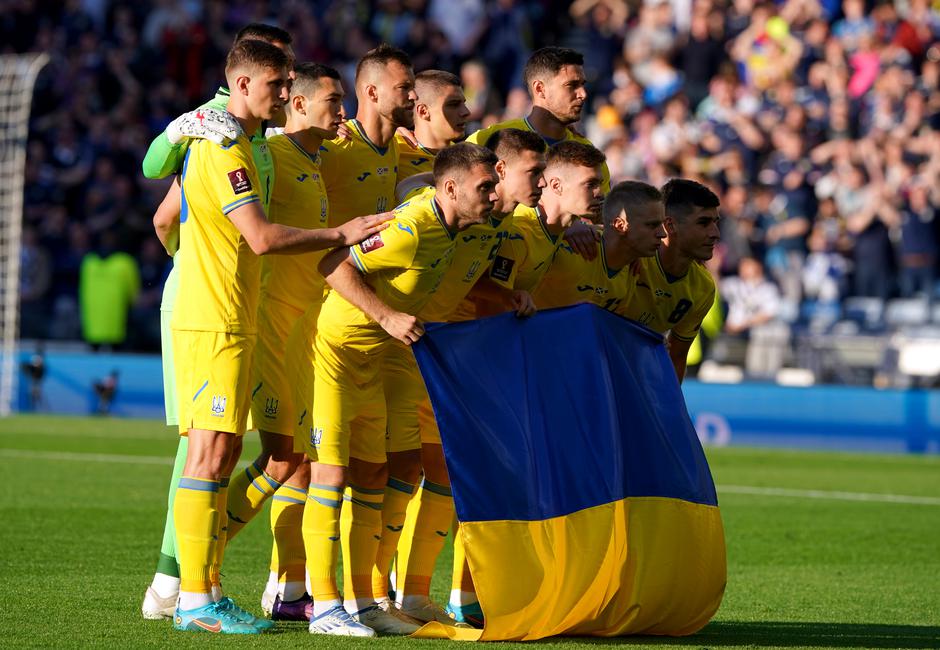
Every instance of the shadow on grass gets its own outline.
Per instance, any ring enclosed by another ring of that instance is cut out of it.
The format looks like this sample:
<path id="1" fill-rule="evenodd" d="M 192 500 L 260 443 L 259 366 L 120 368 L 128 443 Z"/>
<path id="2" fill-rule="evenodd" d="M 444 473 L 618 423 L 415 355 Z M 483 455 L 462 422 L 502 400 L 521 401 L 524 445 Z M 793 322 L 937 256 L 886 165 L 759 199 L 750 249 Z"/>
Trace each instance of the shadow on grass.
<path id="1" fill-rule="evenodd" d="M 711 623 L 698 633 L 687 637 L 670 637 L 650 636 L 607 638 L 550 639 L 556 643 L 576 642 L 601 645 L 616 644 L 688 646 L 763 646 L 840 648 L 851 647 L 935 649 L 940 647 L 940 627 L 925 626 L 804 622 L 742 622 L 724 621 Z"/>

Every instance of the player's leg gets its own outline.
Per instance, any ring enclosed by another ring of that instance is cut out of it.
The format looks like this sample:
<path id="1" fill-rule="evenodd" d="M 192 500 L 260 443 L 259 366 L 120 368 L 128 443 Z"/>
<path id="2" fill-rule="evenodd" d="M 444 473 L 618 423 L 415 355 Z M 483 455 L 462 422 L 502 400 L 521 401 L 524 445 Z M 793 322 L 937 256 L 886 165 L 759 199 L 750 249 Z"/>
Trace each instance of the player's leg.
<path id="1" fill-rule="evenodd" d="M 231 520 L 229 538 L 235 537 L 260 511 L 265 503 L 295 471 L 301 457 L 293 451 L 294 420 L 293 393 L 287 374 L 284 351 L 293 325 L 304 315 L 288 307 L 264 302 L 258 311 L 258 341 L 254 352 L 252 372 L 251 412 L 252 422 L 259 430 L 262 449 L 255 461 L 243 472 L 239 472 L 232 480 L 228 511 Z"/>
<path id="2" fill-rule="evenodd" d="M 178 482 L 185 462 L 188 438 L 180 437 L 167 497 L 168 504 L 162 544 L 155 575 L 145 594 L 142 610 L 143 617 L 147 619 L 172 618 L 179 592 L 179 572 L 175 544 L 175 529 L 173 523 L 173 503 Z M 175 374 L 173 363 L 172 333 L 170 329 L 171 310 L 161 310 L 161 346 L 163 366 L 164 396 L 166 420 L 167 425 L 176 427 L 179 421 L 177 405 Z M 174 278 L 168 279 L 165 291 L 174 291 L 176 270 L 170 272 Z"/>
<path id="3" fill-rule="evenodd" d="M 177 391 L 181 408 L 179 429 L 189 437 L 187 456 L 174 501 L 174 521 L 177 533 L 177 549 L 180 566 L 180 598 L 174 621 L 176 629 L 247 634 L 257 634 L 260 629 L 238 617 L 238 612 L 212 597 L 213 568 L 219 560 L 217 538 L 223 526 L 224 492 L 220 495 L 222 480 L 236 460 L 236 438 L 243 434 L 248 411 L 247 393 L 249 364 L 254 341 L 248 337 L 208 332 L 174 331 L 176 358 Z"/>
<path id="4" fill-rule="evenodd" d="M 336 569 L 340 546 L 340 516 L 343 503 L 343 491 L 347 483 L 350 448 L 350 427 L 360 403 L 357 380 L 362 369 L 353 351 L 344 350 L 318 337 L 315 344 L 316 348 L 313 413 L 302 439 L 307 456 L 311 459 L 309 487 L 302 522 L 302 532 L 314 605 L 309 627 L 310 633 L 349 636 L 376 636 L 372 629 L 354 620 L 343 606 L 336 579 Z"/>
<path id="5" fill-rule="evenodd" d="M 374 599 L 387 609 L 392 603 L 388 602 L 389 582 L 389 571 L 404 527 L 407 507 L 413 496 L 421 468 L 420 436 L 418 422 L 417 405 L 426 391 L 411 350 L 397 345 L 388 350 L 383 359 L 382 372 L 388 424 L 387 435 L 388 478 L 386 482 L 382 515 L 381 537 L 372 574 Z"/>
<path id="6" fill-rule="evenodd" d="M 465 543 L 459 531 L 459 524 L 455 519 L 454 524 L 455 535 L 454 540 L 453 569 L 451 590 L 447 612 L 454 616 L 454 620 L 478 627 L 483 627 L 484 616 L 476 594 L 467 558 Z"/>
<path id="7" fill-rule="evenodd" d="M 272 619 L 277 620 L 300 620 L 309 621 L 312 611 L 312 600 L 307 591 L 305 580 L 306 557 L 301 528 L 310 479 L 310 467 L 308 462 L 301 462 L 295 472 L 282 485 L 272 498 L 270 518 L 273 538 L 271 571 L 277 576 L 277 595 L 272 606 Z"/>
<path id="8" fill-rule="evenodd" d="M 291 328 L 285 348 L 285 367 L 291 392 L 294 416 L 293 421 L 293 448 L 300 456 L 301 462 L 294 473 L 275 494 L 271 511 L 272 547 L 269 579 L 261 602 L 276 620 L 309 620 L 312 610 L 311 589 L 305 582 L 306 557 L 301 527 L 310 479 L 309 459 L 304 455 L 304 439 L 308 438 L 313 409 L 316 324 L 321 304 L 317 302 L 313 304 Z"/>
<path id="9" fill-rule="evenodd" d="M 442 607 L 430 600 L 430 583 L 437 560 L 452 524 L 454 516 L 454 507 L 441 445 L 426 442 L 421 445 L 424 476 L 421 486 L 409 509 L 405 532 L 399 545 L 397 586 L 402 612 L 423 621 L 453 622 Z"/>

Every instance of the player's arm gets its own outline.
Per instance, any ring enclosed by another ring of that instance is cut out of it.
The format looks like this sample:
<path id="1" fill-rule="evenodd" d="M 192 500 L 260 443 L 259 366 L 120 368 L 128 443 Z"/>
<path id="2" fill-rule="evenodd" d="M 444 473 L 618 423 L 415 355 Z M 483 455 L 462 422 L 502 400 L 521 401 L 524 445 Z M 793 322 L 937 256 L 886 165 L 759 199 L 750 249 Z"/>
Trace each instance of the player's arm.
<path id="1" fill-rule="evenodd" d="M 590 261 L 597 257 L 598 252 L 597 243 L 601 238 L 600 232 L 595 227 L 580 220 L 576 220 L 565 232 L 563 236 L 565 240 L 577 254 L 581 255 L 586 260 Z"/>
<path id="2" fill-rule="evenodd" d="M 179 248 L 179 235 L 181 204 L 181 190 L 178 176 L 171 184 L 164 198 L 154 214 L 153 219 L 153 225 L 158 238 L 168 254 L 173 257 Z"/>
<path id="3" fill-rule="evenodd" d="M 688 352 L 700 330 L 702 322 L 715 303 L 716 290 L 712 284 L 703 300 L 697 302 L 697 307 L 692 311 L 688 311 L 685 315 L 675 319 L 676 323 L 670 331 L 666 342 L 669 355 L 672 361 L 679 383 L 683 381 L 686 369 Z M 686 304 L 686 311 L 692 304 L 688 301 L 681 301 L 676 309 L 677 313 Z M 673 322 L 672 317 L 668 321 Z"/>
<path id="4" fill-rule="evenodd" d="M 681 385 L 684 378 L 689 350 L 693 341 L 677 338 L 669 335 L 666 343 L 669 356 L 672 362 L 678 380 Z"/>
<path id="5" fill-rule="evenodd" d="M 297 254 L 355 244 L 382 230 L 386 227 L 385 223 L 392 217 L 392 212 L 358 217 L 336 228 L 310 229 L 297 228 L 273 223 L 267 220 L 259 201 L 253 201 L 236 208 L 227 213 L 228 217 L 245 238 L 250 248 L 258 255 L 275 254 Z"/>
<path id="6" fill-rule="evenodd" d="M 399 203 L 404 202 L 409 195 L 416 190 L 433 185 L 433 174 L 429 172 L 423 172 L 411 176 L 399 182 L 396 188 L 396 198 Z"/>
<path id="7" fill-rule="evenodd" d="M 528 291 L 520 289 L 512 289 L 495 282 L 489 277 L 483 276 L 475 284 L 468 294 L 468 297 L 476 301 L 481 301 L 486 304 L 488 313 L 498 308 L 498 312 L 513 310 L 520 317 L 527 317 L 536 313 L 537 308 L 533 298 Z"/>
<path id="8" fill-rule="evenodd" d="M 366 283 L 365 278 L 353 260 L 349 248 L 345 247 L 329 252 L 321 261 L 318 268 L 332 289 L 379 324 L 391 336 L 407 345 L 416 342 L 424 333 L 424 327 L 415 316 L 394 310 L 378 298 L 373 288 Z"/>

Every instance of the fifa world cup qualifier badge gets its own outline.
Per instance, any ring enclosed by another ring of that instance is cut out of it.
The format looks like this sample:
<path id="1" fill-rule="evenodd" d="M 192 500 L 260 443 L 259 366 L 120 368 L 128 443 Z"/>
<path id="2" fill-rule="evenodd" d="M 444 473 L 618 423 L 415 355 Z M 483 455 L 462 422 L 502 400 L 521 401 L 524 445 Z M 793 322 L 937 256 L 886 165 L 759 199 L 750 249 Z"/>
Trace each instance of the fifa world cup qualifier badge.
<path id="1" fill-rule="evenodd" d="M 241 194 L 252 190 L 252 186 L 246 168 L 240 168 L 227 173 L 227 175 L 234 194 Z"/>
<path id="2" fill-rule="evenodd" d="M 382 240 L 381 233 L 377 233 L 362 241 L 359 245 L 360 250 L 365 254 L 384 246 L 384 241 Z"/>

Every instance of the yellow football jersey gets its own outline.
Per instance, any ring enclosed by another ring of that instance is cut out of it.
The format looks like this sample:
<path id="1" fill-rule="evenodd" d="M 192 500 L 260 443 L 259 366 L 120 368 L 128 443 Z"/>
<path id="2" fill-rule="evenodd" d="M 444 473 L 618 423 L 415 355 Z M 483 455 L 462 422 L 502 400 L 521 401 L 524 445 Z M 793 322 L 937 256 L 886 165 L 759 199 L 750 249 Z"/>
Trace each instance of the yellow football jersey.
<path id="1" fill-rule="evenodd" d="M 295 227 L 310 229 L 327 227 L 329 203 L 325 186 L 319 170 L 319 156 L 312 156 L 284 133 L 268 139 L 268 143 L 274 159 L 275 179 L 269 218 L 271 222 Z M 261 258 L 261 302 L 272 300 L 289 305 L 300 311 L 305 311 L 314 301 L 322 298 L 325 282 L 316 267 L 328 251 L 324 250 L 294 255 L 271 255 Z"/>
<path id="2" fill-rule="evenodd" d="M 241 135 L 227 146 L 217 145 L 207 140 L 194 140 L 190 145 L 183 165 L 180 225 L 180 248 L 185 251 L 178 262 L 180 270 L 180 288 L 173 314 L 172 327 L 176 329 L 251 334 L 256 332 L 256 319 L 260 282 L 260 260 L 227 215 L 239 207 L 260 201 L 258 177 L 252 155 L 251 144 L 247 136 Z"/>
<path id="3" fill-rule="evenodd" d="M 546 228 L 540 206 L 535 208 L 519 205 L 515 211 L 506 236 L 501 245 L 490 270 L 490 279 L 506 288 L 533 291 L 539 284 L 550 267 L 556 252 L 563 242 L 563 236 L 551 234 Z"/>
<path id="4" fill-rule="evenodd" d="M 662 333 L 670 330 L 670 336 L 687 342 L 694 340 L 705 317 L 713 305 L 715 296 L 715 284 L 711 275 L 703 265 L 693 262 L 685 276 L 678 278 L 669 276 L 662 267 L 658 255 L 642 259 L 635 293 L 627 305 L 624 315 Z"/>
<path id="5" fill-rule="evenodd" d="M 472 226 L 456 235 L 456 242 L 451 265 L 433 296 L 418 314 L 423 321 L 436 322 L 444 322 L 454 320 L 465 320 L 467 316 L 472 317 L 472 312 L 463 317 L 454 318 L 456 312 L 478 279 L 485 274 L 493 260 L 505 236 L 512 215 L 503 219 L 498 219 L 492 216 L 486 223 Z"/>
<path id="6" fill-rule="evenodd" d="M 542 309 L 558 307 L 587 302 L 595 304 L 605 309 L 622 315 L 626 305 L 635 293 L 636 279 L 629 267 L 613 270 L 608 267 L 603 242 L 597 244 L 599 254 L 591 261 L 586 260 L 565 242 L 559 247 L 550 267 L 533 295 L 537 308 Z"/>
<path id="7" fill-rule="evenodd" d="M 419 144 L 416 148 L 407 140 L 396 133 L 395 139 L 399 154 L 398 163 L 398 183 L 410 177 L 419 173 L 432 172 L 435 153 L 431 151 Z"/>
<path id="8" fill-rule="evenodd" d="M 456 243 L 454 234 L 448 230 L 434 196 L 430 194 L 397 206 L 387 228 L 349 249 L 352 260 L 381 300 L 394 310 L 417 315 L 434 293 L 451 264 Z M 365 352 L 381 351 L 390 338 L 380 325 L 347 301 L 335 291 L 330 291 L 324 303 L 317 325 L 319 334 L 331 343 Z"/>
<path id="9" fill-rule="evenodd" d="M 466 141 L 484 146 L 492 134 L 499 130 L 511 128 L 538 133 L 526 117 L 498 123 L 477 131 L 467 137 Z M 606 161 L 602 166 L 602 189 L 604 196 L 610 192 L 610 173 Z M 571 140 L 594 146 L 588 139 L 575 133 L 570 129 L 566 129 L 566 136 L 563 141 Z M 546 143 L 550 146 L 559 142 L 540 134 Z"/>
<path id="10" fill-rule="evenodd" d="M 323 143 L 320 150 L 322 174 L 330 202 L 329 225 L 333 227 L 341 225 L 356 217 L 389 211 L 396 205 L 396 194 L 398 159 L 398 148 L 394 139 L 384 148 L 379 147 L 370 140 L 356 119 L 350 119 L 345 123 L 351 134 L 349 138 L 337 138 Z"/>

